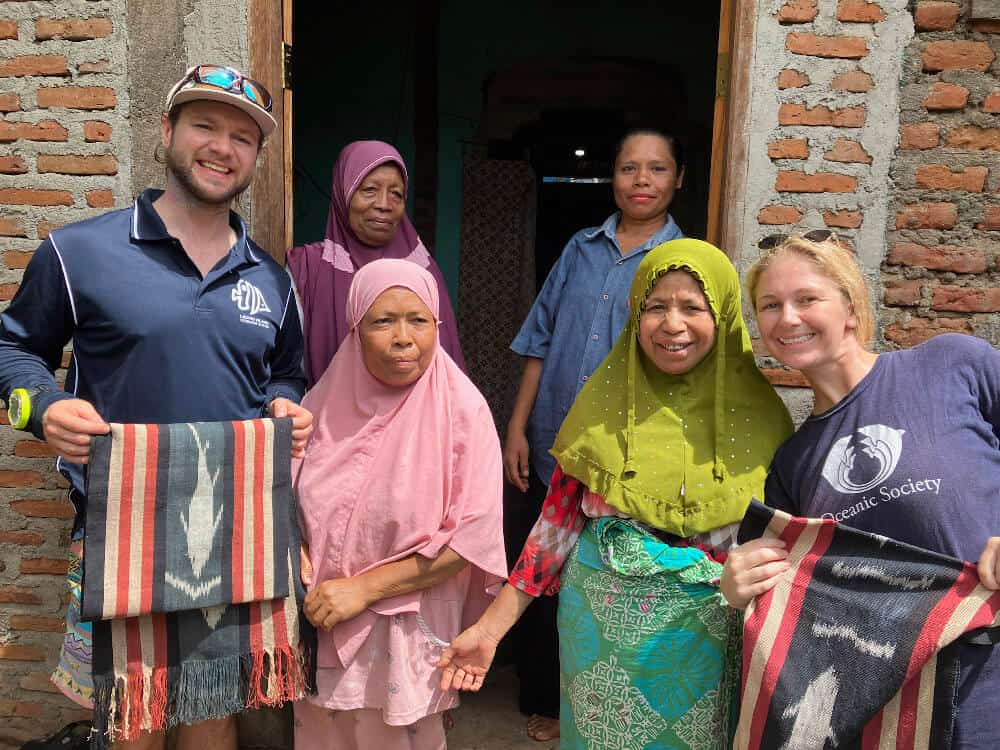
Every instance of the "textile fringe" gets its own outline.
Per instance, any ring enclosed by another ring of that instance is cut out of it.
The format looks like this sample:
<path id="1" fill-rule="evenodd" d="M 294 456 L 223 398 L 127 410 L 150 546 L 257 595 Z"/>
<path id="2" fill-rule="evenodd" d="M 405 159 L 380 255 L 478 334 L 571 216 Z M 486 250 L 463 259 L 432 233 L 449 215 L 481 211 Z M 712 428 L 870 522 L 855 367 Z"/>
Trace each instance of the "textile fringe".
<path id="1" fill-rule="evenodd" d="M 272 651 L 205 661 L 192 661 L 173 667 L 113 676 L 95 675 L 92 750 L 106 750 L 112 742 L 138 739 L 142 731 L 164 731 L 180 724 L 189 724 L 236 714 L 246 709 L 281 705 L 315 692 L 315 648 L 283 646 Z"/>

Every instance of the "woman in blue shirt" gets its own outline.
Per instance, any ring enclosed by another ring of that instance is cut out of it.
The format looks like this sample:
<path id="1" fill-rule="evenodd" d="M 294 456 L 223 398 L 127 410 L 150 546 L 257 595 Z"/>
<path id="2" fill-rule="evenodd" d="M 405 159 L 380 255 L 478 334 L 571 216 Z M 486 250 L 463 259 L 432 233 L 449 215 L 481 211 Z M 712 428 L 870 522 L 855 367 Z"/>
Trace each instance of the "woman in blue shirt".
<path id="1" fill-rule="evenodd" d="M 618 210 L 600 226 L 582 230 L 573 236 L 551 270 L 526 319 L 510 348 L 524 358 L 524 368 L 514 409 L 508 425 L 504 455 L 505 477 L 525 495 L 512 520 L 517 538 L 507 540 L 509 549 L 520 549 L 539 514 L 555 464 L 548 451 L 579 390 L 604 359 L 628 320 L 628 292 L 635 270 L 650 248 L 684 235 L 667 211 L 684 175 L 683 150 L 678 140 L 667 132 L 651 129 L 629 130 L 616 147 L 612 189 Z M 544 597 L 520 621 L 515 639 L 520 690 L 519 709 L 529 715 L 528 734 L 542 742 L 558 736 L 559 677 L 556 597 Z"/>

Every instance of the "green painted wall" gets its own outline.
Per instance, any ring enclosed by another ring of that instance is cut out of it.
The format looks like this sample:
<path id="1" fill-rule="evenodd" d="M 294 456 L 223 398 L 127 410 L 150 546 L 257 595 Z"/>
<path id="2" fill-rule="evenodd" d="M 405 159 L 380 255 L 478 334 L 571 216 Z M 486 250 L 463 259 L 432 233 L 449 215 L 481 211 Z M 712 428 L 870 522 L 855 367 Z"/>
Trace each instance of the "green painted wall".
<path id="1" fill-rule="evenodd" d="M 691 144 L 690 161 L 703 166 L 693 171 L 685 188 L 702 197 L 694 202 L 707 206 L 707 176 L 712 122 L 719 0 L 684 5 L 682 14 L 670 0 L 634 0 L 624 6 L 611 2 L 540 2 L 536 0 L 509 0 L 494 4 L 441 0 L 439 67 L 439 135 L 436 257 L 456 299 L 462 208 L 462 145 L 476 136 L 482 104 L 483 80 L 493 71 L 525 59 L 571 57 L 625 57 L 669 63 L 685 77 L 692 131 L 704 135 Z M 414 4 L 394 0 L 377 4 L 339 3 L 318 9 L 315 3 L 295 16 L 295 160 L 297 172 L 306 171 L 328 192 L 332 164 L 341 147 L 355 138 L 377 138 L 394 142 L 413 168 L 413 90 Z M 327 199 L 298 173 L 295 180 L 295 243 L 321 239 L 326 219 Z"/>

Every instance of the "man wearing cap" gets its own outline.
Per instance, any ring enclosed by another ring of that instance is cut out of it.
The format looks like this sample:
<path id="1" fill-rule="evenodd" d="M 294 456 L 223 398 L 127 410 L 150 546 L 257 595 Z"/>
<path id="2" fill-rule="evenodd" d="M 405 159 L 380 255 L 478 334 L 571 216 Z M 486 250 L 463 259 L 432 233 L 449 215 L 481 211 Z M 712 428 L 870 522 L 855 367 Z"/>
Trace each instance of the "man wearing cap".
<path id="1" fill-rule="evenodd" d="M 312 428 L 312 415 L 297 404 L 304 392 L 302 333 L 289 277 L 247 234 L 246 226 L 229 204 L 249 186 L 264 139 L 276 128 L 266 88 L 229 67 L 204 65 L 191 68 L 169 93 L 161 123 L 161 141 L 166 163 L 166 189 L 143 191 L 133 206 L 57 229 L 38 247 L 25 271 L 20 289 L 0 319 L 0 396 L 9 402 L 11 423 L 46 441 L 58 455 L 57 467 L 71 483 L 70 497 L 76 509 L 73 540 L 82 540 L 86 505 L 83 465 L 87 463 L 91 436 L 109 432 L 108 422 L 159 423 L 242 420 L 266 415 L 293 419 L 293 455 L 301 456 Z M 52 680 L 75 701 L 87 706 L 91 698 L 88 630 L 71 601 L 63 658 Z M 178 728 L 180 748 L 237 748 L 235 722 L 232 716 Z M 74 346 L 64 391 L 59 389 L 53 375 L 71 338 Z M 163 747 L 164 733 L 155 733 L 115 747 Z"/>

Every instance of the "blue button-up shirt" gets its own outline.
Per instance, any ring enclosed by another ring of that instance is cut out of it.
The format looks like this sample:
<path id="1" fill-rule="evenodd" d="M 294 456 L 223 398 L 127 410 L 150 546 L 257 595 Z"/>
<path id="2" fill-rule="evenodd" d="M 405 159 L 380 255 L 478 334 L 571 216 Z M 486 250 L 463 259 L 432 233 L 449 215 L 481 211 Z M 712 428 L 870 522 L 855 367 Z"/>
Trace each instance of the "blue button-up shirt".
<path id="1" fill-rule="evenodd" d="M 684 236 L 672 218 L 643 245 L 623 256 L 615 234 L 620 214 L 616 212 L 600 226 L 582 230 L 573 236 L 550 272 L 510 349 L 521 355 L 542 358 L 544 362 L 538 391 L 528 425 L 531 464 L 540 479 L 547 484 L 557 463 L 548 451 L 578 392 L 608 354 L 629 318 L 628 296 L 634 273 L 645 254 L 656 245 Z"/>

